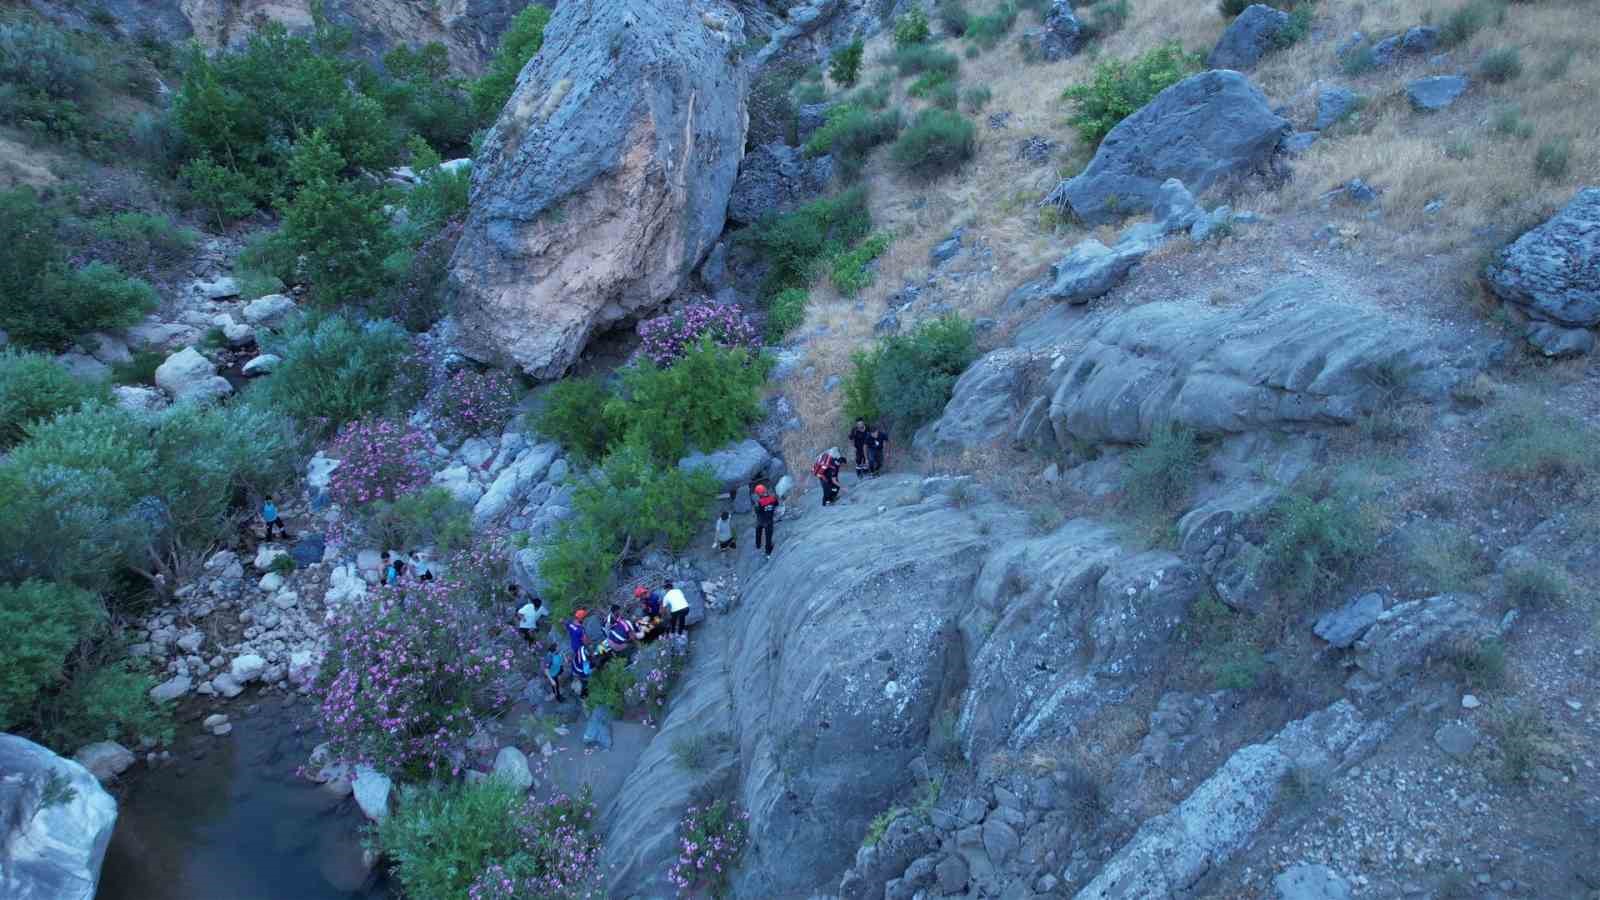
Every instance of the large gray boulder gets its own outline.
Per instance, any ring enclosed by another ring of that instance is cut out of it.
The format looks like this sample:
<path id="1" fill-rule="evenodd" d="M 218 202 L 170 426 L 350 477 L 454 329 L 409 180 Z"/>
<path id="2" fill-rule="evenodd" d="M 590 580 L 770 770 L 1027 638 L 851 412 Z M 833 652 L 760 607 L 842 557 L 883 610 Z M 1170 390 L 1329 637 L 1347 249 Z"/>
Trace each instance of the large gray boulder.
<path id="1" fill-rule="evenodd" d="M 781 214 L 821 195 L 831 180 L 833 172 L 832 157 L 808 158 L 801 150 L 778 143 L 770 143 L 756 148 L 745 156 L 729 198 L 727 216 L 732 223 L 753 224 L 764 216 Z"/>
<path id="2" fill-rule="evenodd" d="M 536 378 L 558 378 L 577 357 L 593 332 L 656 306 L 675 291 L 719 237 L 743 150 L 745 79 L 736 51 L 747 39 L 742 16 L 720 0 L 674 3 L 597 0 L 559 5 L 545 31 L 543 48 L 526 67 L 504 112 L 486 136 L 473 170 L 472 207 L 449 268 L 462 352 L 480 361 L 514 364 Z"/>
<path id="3" fill-rule="evenodd" d="M 1262 57 L 1277 47 L 1279 34 L 1289 25 L 1289 14 L 1260 3 L 1248 7 L 1229 25 L 1206 61 L 1208 68 L 1247 71 L 1253 68 Z"/>
<path id="4" fill-rule="evenodd" d="M 1017 413 L 1017 395 L 1028 356 L 1011 348 L 1004 348 L 989 353 L 970 366 L 958 379 L 945 415 L 920 429 L 914 436 L 914 446 L 920 450 L 936 452 L 959 451 L 966 448 L 996 445 L 1011 434 Z"/>
<path id="5" fill-rule="evenodd" d="M 727 445 L 709 454 L 696 452 L 678 461 L 678 469 L 687 471 L 697 468 L 707 468 L 725 489 L 735 489 L 757 477 L 765 469 L 773 457 L 758 441 L 746 439 L 739 442 Z"/>
<path id="6" fill-rule="evenodd" d="M 1024 44 L 1035 58 L 1044 62 L 1054 62 L 1071 57 L 1079 51 L 1085 42 L 1082 25 L 1077 18 L 1069 0 L 1053 0 L 1041 27 L 1026 32 L 1023 37 Z"/>
<path id="7" fill-rule="evenodd" d="M 1471 610 L 1467 596 L 1443 595 L 1398 604 L 1383 612 L 1355 644 L 1356 663 L 1363 672 L 1382 683 L 1421 669 L 1429 660 L 1465 642 L 1477 642 L 1495 636 L 1493 624 Z"/>
<path id="8" fill-rule="evenodd" d="M 1103 224 L 1150 210 L 1165 179 L 1178 178 L 1197 195 L 1222 181 L 1267 169 L 1291 125 L 1273 112 L 1264 95 L 1241 74 L 1227 70 L 1213 70 L 1194 75 L 1162 91 L 1154 100 L 1122 121 L 1105 137 L 1088 167 L 1074 178 L 1061 182 L 1046 201 L 1069 209 L 1088 224 Z"/>
<path id="9" fill-rule="evenodd" d="M 1077 305 L 1104 295 L 1121 283 L 1133 269 L 1156 245 L 1152 242 L 1137 240 L 1123 240 L 1110 247 L 1091 237 L 1078 243 L 1060 260 L 1053 264 L 1047 276 L 1021 286 L 1007 298 L 1008 308 L 1020 308 L 1037 301 L 1048 300 Z"/>
<path id="10" fill-rule="evenodd" d="M 1413 108 L 1421 112 L 1430 112 L 1442 110 L 1453 104 L 1468 89 L 1470 82 L 1465 76 L 1430 76 L 1413 81 L 1407 84 L 1405 91 L 1408 99 Z"/>
<path id="11" fill-rule="evenodd" d="M 1362 96 L 1347 88 L 1340 86 L 1332 86 L 1319 91 L 1316 103 L 1316 115 L 1312 127 L 1320 131 L 1331 127 L 1341 121 L 1363 102 Z"/>
<path id="12" fill-rule="evenodd" d="M 548 443 L 530 448 L 502 471 L 483 493 L 474 506 L 473 518 L 475 524 L 481 526 L 501 516 L 543 479 L 561 454 L 559 445 Z"/>
<path id="13" fill-rule="evenodd" d="M 1569 328 L 1592 328 L 1600 324 L 1600 187 L 1580 190 L 1567 206 L 1549 220 L 1527 232 L 1498 253 L 1485 272 L 1485 280 L 1494 295 L 1537 318 Z"/>
<path id="14" fill-rule="evenodd" d="M 117 804 L 88 769 L 20 736 L 0 733 L 0 895 L 10 900 L 91 900 L 95 897 L 101 867 L 117 816 Z"/>

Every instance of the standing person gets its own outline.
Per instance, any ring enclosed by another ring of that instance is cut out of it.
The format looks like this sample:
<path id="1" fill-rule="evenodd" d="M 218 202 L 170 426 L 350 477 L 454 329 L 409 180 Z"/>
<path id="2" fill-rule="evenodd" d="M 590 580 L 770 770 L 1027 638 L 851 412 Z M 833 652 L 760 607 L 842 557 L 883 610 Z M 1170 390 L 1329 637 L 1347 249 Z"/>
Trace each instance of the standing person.
<path id="1" fill-rule="evenodd" d="M 754 510 L 756 518 L 755 544 L 757 549 L 763 549 L 763 538 L 764 544 L 765 558 L 770 558 L 773 551 L 775 516 L 779 504 L 776 495 L 767 489 L 765 485 L 758 485 L 755 490 L 755 499 Z"/>
<path id="2" fill-rule="evenodd" d="M 593 667 L 586 647 L 580 646 L 574 653 L 573 668 L 580 685 L 579 699 L 587 698 L 589 679 L 593 672 Z"/>
<path id="3" fill-rule="evenodd" d="M 273 496 L 269 494 L 264 498 L 261 508 L 260 514 L 266 528 L 266 541 L 272 541 L 275 529 L 281 537 L 287 539 L 288 535 L 277 510 Z"/>
<path id="4" fill-rule="evenodd" d="M 572 654 L 575 659 L 586 643 L 587 637 L 584 622 L 588 612 L 581 608 L 576 610 L 568 620 L 565 627 L 568 635 Z"/>
<path id="5" fill-rule="evenodd" d="M 813 471 L 822 487 L 823 493 L 822 505 L 825 507 L 836 502 L 842 489 L 840 478 L 840 465 L 841 455 L 836 447 L 823 452 L 814 464 Z"/>
<path id="6" fill-rule="evenodd" d="M 545 644 L 545 664 L 543 672 L 546 680 L 553 692 L 553 700 L 558 703 L 564 702 L 560 689 L 560 679 L 564 666 L 563 656 L 559 650 L 555 642 L 551 641 Z"/>
<path id="7" fill-rule="evenodd" d="M 871 434 L 872 429 L 868 426 L 865 420 L 858 418 L 849 433 L 849 438 L 854 447 L 855 455 L 855 466 L 858 482 L 866 475 L 869 469 Z"/>
<path id="8" fill-rule="evenodd" d="M 544 619 L 548 616 L 549 612 L 544 606 L 541 598 L 535 595 L 518 610 L 517 630 L 521 633 L 526 643 L 531 647 L 536 645 L 538 633 Z"/>
<path id="9" fill-rule="evenodd" d="M 687 627 L 686 620 L 689 608 L 689 604 L 683 592 L 674 586 L 673 582 L 665 581 L 666 592 L 664 598 L 664 602 L 671 618 L 670 622 L 669 633 L 673 634 L 686 633 Z"/>
<path id="10" fill-rule="evenodd" d="M 397 562 L 391 558 L 389 551 L 383 551 L 380 558 L 380 566 L 381 580 L 384 585 L 393 586 L 397 584 L 401 569 Z"/>
<path id="11" fill-rule="evenodd" d="M 713 548 L 719 552 L 731 549 L 736 549 L 736 540 L 731 524 L 729 511 L 723 510 L 715 523 L 715 537 Z M 764 490 L 758 485 L 756 491 Z"/>
<path id="12" fill-rule="evenodd" d="M 882 468 L 887 462 L 887 456 L 890 437 L 888 432 L 879 425 L 873 425 L 869 432 L 867 445 L 869 465 L 869 473 L 875 477 L 881 474 Z"/>

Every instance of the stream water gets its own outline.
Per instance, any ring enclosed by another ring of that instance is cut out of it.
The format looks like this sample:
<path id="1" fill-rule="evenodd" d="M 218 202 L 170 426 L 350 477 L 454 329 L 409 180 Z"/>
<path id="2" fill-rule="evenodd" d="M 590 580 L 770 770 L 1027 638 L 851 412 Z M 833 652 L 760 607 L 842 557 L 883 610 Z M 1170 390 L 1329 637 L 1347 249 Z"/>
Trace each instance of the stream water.
<path id="1" fill-rule="evenodd" d="M 103 869 L 97 900 L 386 900 L 392 896 L 380 872 L 370 872 L 362 862 L 363 819 L 351 798 L 338 799 L 295 774 L 318 740 L 309 728 L 312 713 L 304 701 L 287 709 L 277 697 L 264 697 L 251 707 L 240 703 L 229 710 L 233 732 L 216 738 L 192 726 L 176 740 L 170 764 L 143 770 L 126 782 L 119 798 L 119 816 Z"/>

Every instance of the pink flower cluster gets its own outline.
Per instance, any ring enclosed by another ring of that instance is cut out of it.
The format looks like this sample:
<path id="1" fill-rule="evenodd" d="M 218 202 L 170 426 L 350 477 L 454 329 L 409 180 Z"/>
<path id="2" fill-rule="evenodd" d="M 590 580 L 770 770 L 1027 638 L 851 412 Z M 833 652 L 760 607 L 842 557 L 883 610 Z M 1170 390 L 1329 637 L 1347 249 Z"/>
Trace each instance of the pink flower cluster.
<path id="1" fill-rule="evenodd" d="M 426 458 L 432 442 L 423 431 L 386 419 L 365 419 L 350 423 L 340 430 L 325 452 L 330 457 L 341 460 L 330 476 L 329 492 L 331 500 L 350 510 L 373 502 L 392 500 L 423 487 L 428 483 L 430 474 Z"/>
<path id="2" fill-rule="evenodd" d="M 336 761 L 368 764 L 386 773 L 417 779 L 459 773 L 467 741 L 516 688 L 513 644 L 497 635 L 494 623 L 462 580 L 448 575 L 432 582 L 412 581 L 376 588 L 362 601 L 330 611 L 330 648 L 323 667 L 324 697 L 320 716 Z"/>
<path id="3" fill-rule="evenodd" d="M 643 321 L 638 326 L 642 352 L 659 366 L 668 366 L 680 358 L 704 336 L 708 335 L 718 344 L 725 347 L 745 347 L 754 351 L 762 346 L 760 331 L 737 306 L 700 301 L 689 304 L 680 311 Z"/>
<path id="4" fill-rule="evenodd" d="M 496 371 L 483 372 L 461 369 L 438 380 L 430 392 L 429 407 L 439 428 L 462 437 L 500 431 L 506 426 L 515 411 L 517 396 L 515 383 L 509 375 Z"/>
<path id="5" fill-rule="evenodd" d="M 657 715 L 664 711 L 671 688 L 687 664 L 689 648 L 687 634 L 669 636 L 656 642 L 636 660 L 634 668 L 640 673 L 632 686 L 627 689 L 624 699 L 630 709 L 642 708 L 647 716 Z"/>
<path id="6" fill-rule="evenodd" d="M 510 859 L 490 866 L 468 887 L 468 900 L 523 900 L 534 897 L 556 900 L 597 900 L 603 896 L 600 837 L 594 833 L 595 808 L 586 794 L 574 799 L 561 794 L 545 802 L 529 798 L 516 822 L 521 851 Z"/>
<path id="7" fill-rule="evenodd" d="M 734 867 L 748 840 L 748 814 L 740 810 L 734 802 L 723 799 L 705 806 L 691 805 L 680 822 L 678 830 L 679 848 L 678 858 L 668 871 L 668 878 L 678 890 L 680 896 L 720 896 L 725 892 Z"/>

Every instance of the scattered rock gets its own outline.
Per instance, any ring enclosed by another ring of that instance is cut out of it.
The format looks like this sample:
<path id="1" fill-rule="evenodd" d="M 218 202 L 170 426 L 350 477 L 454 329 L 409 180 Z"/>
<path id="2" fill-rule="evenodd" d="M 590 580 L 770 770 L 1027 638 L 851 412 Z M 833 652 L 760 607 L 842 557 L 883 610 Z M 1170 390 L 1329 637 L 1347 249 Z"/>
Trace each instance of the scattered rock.
<path id="1" fill-rule="evenodd" d="M 211 729 L 228 722 L 228 715 L 217 713 L 207 716 L 202 722 L 202 728 Z"/>
<path id="2" fill-rule="evenodd" d="M 1278 36 L 1289 23 L 1289 14 L 1260 3 L 1247 7 L 1227 28 L 1206 60 L 1207 68 L 1249 71 L 1267 54 L 1278 46 Z"/>
<path id="3" fill-rule="evenodd" d="M 261 677 L 263 671 L 266 667 L 266 660 L 256 654 L 245 654 L 234 659 L 230 668 L 230 673 L 232 677 L 241 683 L 246 684 Z"/>
<path id="4" fill-rule="evenodd" d="M 141 412 L 158 411 L 167 405 L 166 399 L 160 391 L 143 386 L 117 385 L 112 388 L 112 394 L 118 406 L 124 409 Z"/>
<path id="5" fill-rule="evenodd" d="M 1442 110 L 1453 104 L 1469 87 L 1470 81 L 1465 76 L 1430 76 L 1410 82 L 1406 87 L 1406 94 L 1409 101 L 1416 110 L 1427 112 Z"/>
<path id="6" fill-rule="evenodd" d="M 208 402 L 232 393 L 232 387 L 226 380 L 217 375 L 215 365 L 192 347 L 188 347 L 172 355 L 158 367 L 155 373 L 155 383 L 178 401 Z"/>
<path id="7" fill-rule="evenodd" d="M 1469 725 L 1453 722 L 1442 725 L 1435 731 L 1434 739 L 1439 748 L 1454 757 L 1461 758 L 1468 756 L 1477 745 L 1480 739 L 1478 732 Z"/>
<path id="8" fill-rule="evenodd" d="M 83 381 L 107 381 L 111 375 L 110 367 L 98 360 L 85 354 L 75 352 L 62 354 L 55 358 L 57 362 L 65 368 L 76 378 Z"/>
<path id="9" fill-rule="evenodd" d="M 1337 649 L 1348 649 L 1378 620 L 1385 606 L 1382 595 L 1375 593 L 1368 593 L 1355 598 L 1339 609 L 1323 614 L 1315 623 L 1313 633 Z"/>
<path id="10" fill-rule="evenodd" d="M 609 711 L 603 707 L 596 707 L 591 712 L 582 736 L 582 742 L 584 746 L 605 750 L 611 749 L 612 743 L 611 717 Z"/>
<path id="11" fill-rule="evenodd" d="M 220 277 L 213 280 L 194 283 L 194 289 L 197 294 L 209 300 L 221 300 L 238 296 L 240 290 L 237 280 L 231 277 Z"/>
<path id="12" fill-rule="evenodd" d="M 271 569 L 274 563 L 278 558 L 288 556 L 287 552 L 280 547 L 267 545 L 263 545 L 259 549 L 253 561 L 253 565 L 257 570 L 265 572 Z"/>
<path id="13" fill-rule="evenodd" d="M 214 691 L 225 698 L 231 699 L 240 695 L 244 689 L 243 685 L 229 673 L 222 673 L 213 678 L 210 683 Z"/>
<path id="14" fill-rule="evenodd" d="M 1284 138 L 1282 146 L 1283 152 L 1291 156 L 1298 156 L 1307 151 L 1319 138 L 1319 131 L 1299 131 L 1291 134 Z"/>
<path id="15" fill-rule="evenodd" d="M 930 251 L 930 263 L 936 266 L 948 261 L 958 254 L 962 246 L 963 231 L 958 229 Z"/>
<path id="16" fill-rule="evenodd" d="M 724 489 L 735 489 L 738 485 L 746 484 L 764 470 L 771 459 L 771 454 L 759 443 L 751 438 L 727 445 L 709 454 L 694 453 L 678 461 L 678 469 L 685 471 L 700 467 L 708 468 Z"/>
<path id="17" fill-rule="evenodd" d="M 945 857 L 936 868 L 936 876 L 940 890 L 947 895 L 958 895 L 965 892 L 970 877 L 968 864 L 963 857 L 957 854 L 952 854 Z"/>
<path id="18" fill-rule="evenodd" d="M 1398 604 L 1382 613 L 1377 620 L 1355 644 L 1357 666 L 1371 676 L 1384 684 L 1403 674 L 1418 670 L 1443 649 L 1460 641 L 1486 639 L 1495 633 L 1493 626 L 1469 610 L 1452 595 L 1444 595 Z"/>
<path id="19" fill-rule="evenodd" d="M 288 296 L 281 294 L 271 294 L 254 299 L 245 305 L 241 312 L 246 322 L 253 326 L 267 328 L 273 328 L 282 324 L 297 309 L 294 301 Z"/>
<path id="20" fill-rule="evenodd" d="M 190 692 L 193 685 L 192 679 L 186 675 L 178 675 L 152 688 L 149 693 L 151 700 L 159 704 L 178 699 Z"/>
<path id="21" fill-rule="evenodd" d="M 1053 0 L 1040 28 L 1025 31 L 1022 39 L 1025 53 L 1042 62 L 1054 62 L 1071 57 L 1078 52 L 1084 41 L 1083 28 L 1076 16 L 1069 0 Z"/>
<path id="22" fill-rule="evenodd" d="M 1312 128 L 1319 131 L 1332 127 L 1344 119 L 1363 102 L 1363 98 L 1355 92 L 1341 85 L 1322 89 L 1317 95 L 1316 115 Z"/>
<path id="23" fill-rule="evenodd" d="M 992 817 L 982 825 L 983 844 L 991 860 L 997 864 L 1003 863 L 1020 847 L 1020 840 L 1015 830 L 1009 824 Z"/>
<path id="24" fill-rule="evenodd" d="M 276 591 L 283 586 L 284 580 L 282 576 L 275 572 L 269 572 L 262 576 L 258 583 L 258 588 L 264 592 L 271 593 Z"/>
<path id="25" fill-rule="evenodd" d="M 1474 695 L 1469 693 L 1462 696 L 1460 703 L 1462 708 L 1470 710 L 1479 708 L 1482 705 L 1480 700 Z"/>
<path id="26" fill-rule="evenodd" d="M 1600 324 L 1600 233 L 1600 187 L 1580 190 L 1558 214 L 1524 234 L 1499 252 L 1485 273 L 1485 281 L 1497 297 L 1529 313 L 1540 325 L 1550 324 L 1541 334 L 1542 342 L 1530 332 L 1529 339 L 1552 355 L 1592 348 L 1593 336 L 1583 331 L 1580 336 L 1567 334 L 1574 329 L 1588 329 Z"/>
<path id="27" fill-rule="evenodd" d="M 500 749 L 495 760 L 493 774 L 509 783 L 521 791 L 527 791 L 533 784 L 534 780 L 527 757 L 518 747 L 508 746 Z"/>
<path id="28" fill-rule="evenodd" d="M 131 751 L 116 742 L 104 741 L 84 746 L 75 753 L 73 759 L 84 767 L 102 783 L 111 781 L 135 763 L 136 757 Z"/>
<path id="29" fill-rule="evenodd" d="M 745 156 L 729 197 L 727 215 L 730 223 L 753 224 L 765 216 L 785 213 L 821 195 L 832 179 L 833 165 L 831 157 L 808 157 L 798 148 L 771 142 L 756 148 Z"/>
<path id="30" fill-rule="evenodd" d="M 1303 864 L 1291 867 L 1274 878 L 1273 885 L 1277 892 L 1277 900 L 1350 900 L 1351 888 L 1346 880 L 1327 866 L 1310 864 Z"/>
<path id="31" fill-rule="evenodd" d="M 354 770 L 355 776 L 352 782 L 352 789 L 359 807 L 368 819 L 375 822 L 383 820 L 389 814 L 390 798 L 393 783 L 388 777 L 365 765 L 357 765 Z"/>
<path id="32" fill-rule="evenodd" d="M 257 355 L 242 366 L 241 373 L 247 377 L 256 377 L 272 373 L 282 361 L 281 357 L 270 353 Z"/>
<path id="33" fill-rule="evenodd" d="M 1187 232 L 1204 213 L 1191 193 L 1178 178 L 1169 178 L 1159 187 L 1154 200 L 1151 217 L 1153 222 L 1160 224 L 1163 230 L 1168 233 Z"/>

